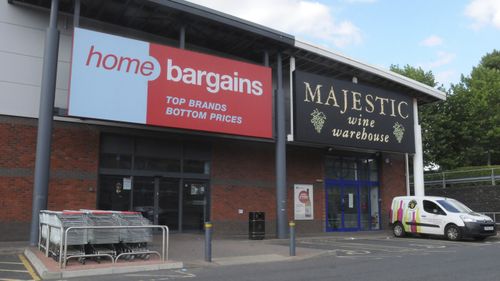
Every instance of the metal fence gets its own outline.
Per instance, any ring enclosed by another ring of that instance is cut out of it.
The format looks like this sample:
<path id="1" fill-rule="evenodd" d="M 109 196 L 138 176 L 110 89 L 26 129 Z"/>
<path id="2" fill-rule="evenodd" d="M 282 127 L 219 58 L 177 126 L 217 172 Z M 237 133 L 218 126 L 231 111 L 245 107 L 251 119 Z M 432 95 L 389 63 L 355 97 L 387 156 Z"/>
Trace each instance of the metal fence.
<path id="1" fill-rule="evenodd" d="M 48 257 L 50 252 L 50 240 L 51 234 L 56 230 L 61 237 L 59 239 L 55 246 L 58 248 L 58 261 L 61 269 L 65 268 L 68 260 L 75 258 L 106 257 L 110 258 L 111 262 L 115 263 L 122 257 L 128 255 L 135 255 L 154 254 L 159 256 L 163 262 L 164 261 L 168 260 L 169 236 L 169 230 L 167 226 L 163 225 L 152 225 L 130 226 L 73 226 L 65 228 L 59 225 L 54 225 L 46 223 L 40 223 L 39 230 L 39 242 L 38 247 L 40 250 L 44 250 L 46 256 Z M 161 255 L 159 252 L 150 250 L 138 251 L 125 253 L 121 253 L 115 256 L 108 253 L 88 254 L 84 253 L 68 254 L 68 246 L 71 242 L 68 243 L 68 237 L 71 237 L 71 232 L 76 232 L 83 231 L 87 232 L 91 230 L 125 230 L 156 229 L 162 229 L 162 238 Z M 42 238 L 42 229 L 46 229 L 47 232 L 45 237 L 47 237 L 44 241 Z"/>
<path id="2" fill-rule="evenodd" d="M 500 225 L 500 212 L 476 212 L 479 213 L 483 214 L 487 216 L 488 216 L 493 219 L 493 221 L 497 224 L 495 225 Z"/>
<path id="3" fill-rule="evenodd" d="M 455 171 L 445 171 L 437 173 L 426 173 L 424 176 L 424 182 L 425 186 L 436 186 L 441 185 L 444 189 L 448 185 L 452 184 L 488 182 L 492 185 L 496 185 L 496 183 L 500 181 L 500 168 L 496 167 L 497 168 L 491 168 L 475 169 Z"/>

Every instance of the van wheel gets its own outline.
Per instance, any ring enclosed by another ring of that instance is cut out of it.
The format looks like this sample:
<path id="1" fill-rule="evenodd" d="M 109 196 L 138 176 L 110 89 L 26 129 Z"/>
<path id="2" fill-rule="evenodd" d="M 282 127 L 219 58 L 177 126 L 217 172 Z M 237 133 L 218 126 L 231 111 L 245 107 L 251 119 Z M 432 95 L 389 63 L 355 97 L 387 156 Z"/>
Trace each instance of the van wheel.
<path id="1" fill-rule="evenodd" d="M 396 237 L 401 238 L 399 237 L 404 237 L 406 233 L 405 233 L 403 225 L 399 222 L 395 222 L 393 226 L 393 235 Z"/>
<path id="2" fill-rule="evenodd" d="M 445 231 L 445 235 L 448 240 L 452 241 L 456 241 L 461 239 L 461 235 L 460 230 L 456 225 L 450 225 L 446 227 Z"/>

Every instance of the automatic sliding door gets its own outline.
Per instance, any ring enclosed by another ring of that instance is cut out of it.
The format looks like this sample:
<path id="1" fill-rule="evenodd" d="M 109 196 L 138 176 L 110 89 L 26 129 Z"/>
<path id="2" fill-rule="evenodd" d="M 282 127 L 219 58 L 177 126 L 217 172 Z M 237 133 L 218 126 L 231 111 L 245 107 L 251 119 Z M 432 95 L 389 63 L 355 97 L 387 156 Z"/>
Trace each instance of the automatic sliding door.
<path id="1" fill-rule="evenodd" d="M 207 215 L 208 217 L 206 200 L 208 191 L 208 182 L 204 181 L 190 180 L 184 180 L 182 202 L 183 202 L 182 207 L 183 211 L 182 218 L 182 229 L 189 231 L 201 231 L 203 228 L 203 224 Z"/>
<path id="2" fill-rule="evenodd" d="M 170 230 L 179 230 L 179 187 L 180 181 L 179 179 L 165 178 L 159 178 L 158 181 L 159 186 L 158 187 L 158 224 L 163 225 L 167 225 Z"/>
<path id="3" fill-rule="evenodd" d="M 133 182 L 133 210 L 142 213 L 144 217 L 151 221 L 153 224 L 157 224 L 157 220 L 155 210 L 155 179 L 152 177 L 134 177 Z"/>

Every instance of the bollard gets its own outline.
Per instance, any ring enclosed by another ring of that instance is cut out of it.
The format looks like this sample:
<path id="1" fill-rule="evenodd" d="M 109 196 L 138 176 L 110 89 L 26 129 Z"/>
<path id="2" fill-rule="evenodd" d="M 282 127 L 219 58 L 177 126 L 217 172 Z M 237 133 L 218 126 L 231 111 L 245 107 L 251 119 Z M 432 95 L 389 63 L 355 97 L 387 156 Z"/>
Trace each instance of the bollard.
<path id="1" fill-rule="evenodd" d="M 290 221 L 289 223 L 290 237 L 290 256 L 296 256 L 295 245 L 296 247 L 295 238 L 295 223 L 294 221 Z"/>
<path id="2" fill-rule="evenodd" d="M 205 261 L 208 262 L 212 262 L 212 247 L 211 243 L 212 237 L 212 226 L 213 226 L 211 222 L 205 222 Z"/>

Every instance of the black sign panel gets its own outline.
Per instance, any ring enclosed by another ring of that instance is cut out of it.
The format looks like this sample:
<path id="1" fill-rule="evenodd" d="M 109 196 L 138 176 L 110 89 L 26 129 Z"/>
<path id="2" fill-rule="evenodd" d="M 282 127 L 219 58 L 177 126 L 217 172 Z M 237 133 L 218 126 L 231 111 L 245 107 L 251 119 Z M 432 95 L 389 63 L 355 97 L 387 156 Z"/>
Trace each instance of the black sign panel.
<path id="1" fill-rule="evenodd" d="M 377 88 L 365 86 L 299 71 L 294 72 L 294 137 L 297 141 L 317 143 L 335 146 L 341 146 L 386 151 L 414 153 L 414 130 L 413 105 L 411 97 Z"/>

